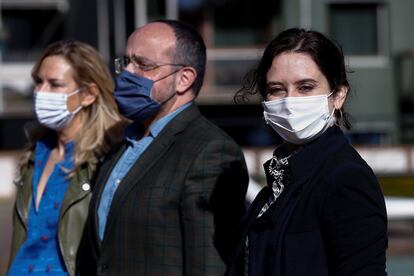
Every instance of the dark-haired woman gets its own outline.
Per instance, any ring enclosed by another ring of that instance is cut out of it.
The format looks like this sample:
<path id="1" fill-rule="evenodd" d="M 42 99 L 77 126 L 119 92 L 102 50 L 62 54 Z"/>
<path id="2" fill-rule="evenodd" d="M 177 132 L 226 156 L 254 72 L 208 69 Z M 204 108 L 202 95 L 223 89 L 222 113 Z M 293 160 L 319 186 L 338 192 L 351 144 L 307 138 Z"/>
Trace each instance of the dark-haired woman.
<path id="1" fill-rule="evenodd" d="M 252 204 L 242 226 L 230 260 L 227 275 L 324 276 L 330 275 L 375 276 L 385 275 L 385 251 L 387 247 L 387 220 L 384 199 L 376 178 L 371 169 L 348 142 L 339 126 L 350 127 L 343 108 L 349 89 L 342 50 L 325 36 L 319 32 L 293 28 L 280 33 L 267 47 L 257 69 L 252 72 L 238 96 L 258 93 L 263 97 L 264 119 L 285 142 L 276 146 L 273 157 L 264 164 L 268 184 L 258 195 Z"/>

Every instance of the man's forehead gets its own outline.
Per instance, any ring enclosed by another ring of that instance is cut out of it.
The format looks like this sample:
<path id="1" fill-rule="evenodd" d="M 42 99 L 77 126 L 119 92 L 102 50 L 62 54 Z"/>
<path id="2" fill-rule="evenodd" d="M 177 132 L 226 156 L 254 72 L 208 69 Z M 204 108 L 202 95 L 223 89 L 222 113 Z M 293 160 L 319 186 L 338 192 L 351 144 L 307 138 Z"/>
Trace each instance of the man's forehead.
<path id="1" fill-rule="evenodd" d="M 168 35 L 174 36 L 174 32 L 172 28 L 168 24 L 161 22 L 153 22 L 145 25 L 136 29 L 134 32 L 135 33 L 145 33 L 154 34 L 152 33 L 162 34 L 163 36 Z"/>
<path id="2" fill-rule="evenodd" d="M 144 26 L 139 28 L 131 34 L 128 40 L 126 51 L 127 51 L 127 55 L 140 55 L 145 54 L 143 52 L 152 52 L 158 55 L 170 55 L 171 51 L 175 49 L 175 35 L 171 27 L 166 24 L 157 22 L 155 23 L 150 23 Z"/>

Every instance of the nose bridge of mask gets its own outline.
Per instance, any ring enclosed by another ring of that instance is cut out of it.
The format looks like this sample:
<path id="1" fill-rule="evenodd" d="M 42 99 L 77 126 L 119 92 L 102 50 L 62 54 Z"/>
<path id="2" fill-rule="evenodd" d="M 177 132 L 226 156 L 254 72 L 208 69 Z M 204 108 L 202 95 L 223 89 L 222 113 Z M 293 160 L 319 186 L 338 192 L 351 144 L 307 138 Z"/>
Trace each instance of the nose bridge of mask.
<path id="1" fill-rule="evenodd" d="M 282 98 L 270 101 L 266 101 L 262 103 L 265 111 L 267 111 L 275 114 L 280 113 L 285 114 L 289 116 L 295 116 L 304 112 L 308 113 L 313 111 L 314 112 L 319 112 L 319 109 L 328 108 L 327 95 L 317 95 L 315 96 L 293 97 Z M 316 106 L 320 108 L 316 110 L 309 110 L 309 105 L 313 105 L 314 108 Z M 327 102 L 323 103 L 324 99 Z"/>
<path id="2" fill-rule="evenodd" d="M 316 119 L 317 115 L 321 113 L 317 111 L 313 112 L 313 116 L 310 115 L 305 118 L 301 117 L 299 121 L 298 118 L 294 117 L 289 118 L 285 117 L 285 118 L 281 120 L 276 116 L 272 116 L 272 114 L 268 112 L 264 112 L 265 121 L 269 124 L 275 124 L 284 129 L 285 131 L 293 133 L 295 132 L 302 131 L 310 125 L 312 125 L 320 121 Z M 318 117 L 324 120 L 328 119 L 323 117 L 324 118 Z"/>
<path id="3" fill-rule="evenodd" d="M 43 91 L 39 91 L 35 93 L 36 105 L 44 107 L 47 107 L 52 105 L 56 107 L 58 106 L 62 108 L 63 106 L 66 107 L 67 99 L 67 95 L 69 94 L 64 93 L 60 93 Z"/>
<path id="4" fill-rule="evenodd" d="M 279 105 L 285 103 L 292 103 L 292 104 L 300 102 L 299 103 L 306 101 L 307 102 L 314 101 L 316 102 L 322 99 L 326 98 L 326 99 L 330 97 L 333 93 L 333 90 L 332 92 L 326 95 L 318 95 L 306 96 L 292 97 L 288 97 L 272 100 L 268 101 L 264 101 L 263 104 L 268 106 Z"/>
<path id="5" fill-rule="evenodd" d="M 74 95 L 80 92 L 80 90 L 84 87 L 81 87 L 72 92 L 68 94 L 63 92 L 57 92 L 43 91 L 39 91 L 35 92 L 35 97 L 46 98 L 51 99 L 58 100 L 62 102 L 67 100 L 70 96 Z"/>
<path id="6" fill-rule="evenodd" d="M 39 98 L 36 102 L 37 105 L 40 105 L 44 107 L 42 108 L 46 108 L 52 104 L 56 106 L 62 106 L 59 108 L 64 109 L 68 112 L 73 114 L 74 115 L 80 111 L 83 107 L 81 103 L 75 110 L 71 111 L 73 112 L 68 111 L 68 108 L 67 101 L 69 97 L 76 94 L 80 92 L 83 87 L 81 87 L 68 94 L 63 92 L 54 92 L 38 91 L 35 95 Z"/>
<path id="7" fill-rule="evenodd" d="M 115 91 L 121 92 L 125 90 L 128 90 L 135 87 L 138 87 L 140 92 L 144 91 L 148 93 L 148 95 L 149 95 L 155 81 L 152 80 L 143 76 L 137 75 L 125 70 L 117 77 L 115 84 Z"/>

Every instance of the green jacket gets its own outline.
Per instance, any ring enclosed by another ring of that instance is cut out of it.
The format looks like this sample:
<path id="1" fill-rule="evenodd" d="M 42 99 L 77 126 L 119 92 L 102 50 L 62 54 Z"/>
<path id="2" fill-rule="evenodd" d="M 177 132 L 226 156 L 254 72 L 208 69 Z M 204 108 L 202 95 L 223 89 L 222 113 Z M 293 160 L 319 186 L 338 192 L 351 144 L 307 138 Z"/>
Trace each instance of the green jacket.
<path id="1" fill-rule="evenodd" d="M 75 264 L 77 251 L 83 232 L 87 216 L 89 203 L 91 196 L 91 190 L 90 179 L 86 166 L 74 175 L 64 197 L 60 213 L 58 229 L 58 233 L 59 247 L 67 270 L 70 275 L 75 275 Z M 15 181 L 17 187 L 17 191 L 15 205 L 13 213 L 13 233 L 11 251 L 9 262 L 9 268 L 17 253 L 20 247 L 26 239 L 26 235 L 28 222 L 29 208 L 32 197 L 32 183 L 34 167 L 34 154 L 29 161 L 27 166 L 21 170 L 20 178 Z"/>

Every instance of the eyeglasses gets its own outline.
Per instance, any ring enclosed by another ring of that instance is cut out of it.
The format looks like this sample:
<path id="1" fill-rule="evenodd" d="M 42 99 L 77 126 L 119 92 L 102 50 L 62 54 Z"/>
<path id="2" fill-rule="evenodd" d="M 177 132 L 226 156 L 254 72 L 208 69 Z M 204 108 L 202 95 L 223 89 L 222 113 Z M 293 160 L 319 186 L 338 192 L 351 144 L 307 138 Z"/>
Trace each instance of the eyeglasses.
<path id="1" fill-rule="evenodd" d="M 150 71 L 162 66 L 168 66 L 166 65 L 175 66 L 181 66 L 183 67 L 187 65 L 181 64 L 167 63 L 157 64 L 144 58 L 133 56 L 129 57 L 127 56 L 123 56 L 125 57 L 116 58 L 114 61 L 114 66 L 116 74 L 120 74 L 123 70 L 124 71 L 128 64 L 132 62 L 132 64 L 140 70 L 143 71 Z"/>

